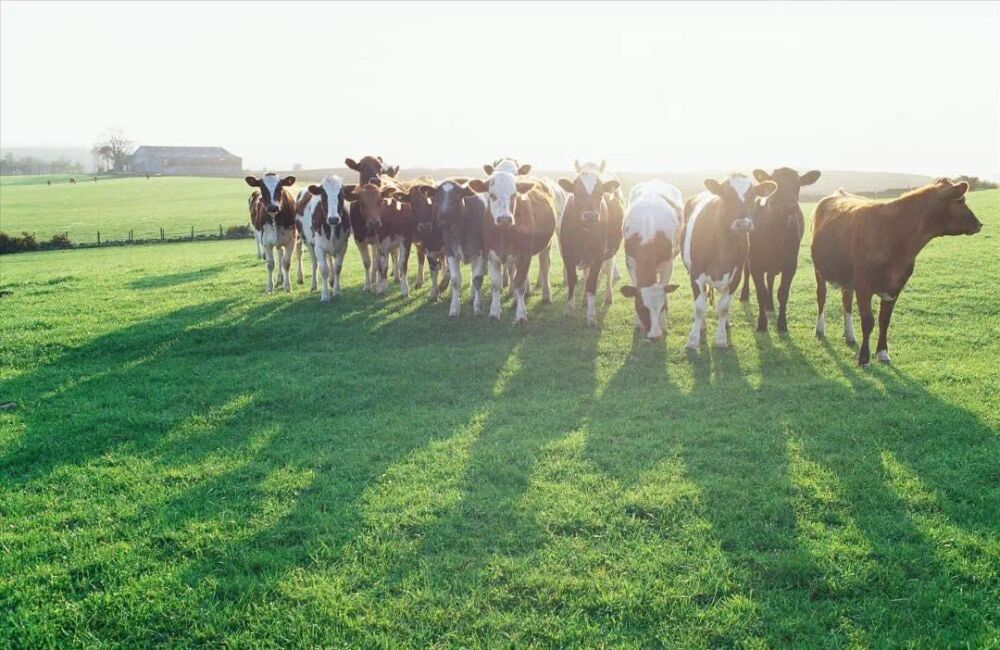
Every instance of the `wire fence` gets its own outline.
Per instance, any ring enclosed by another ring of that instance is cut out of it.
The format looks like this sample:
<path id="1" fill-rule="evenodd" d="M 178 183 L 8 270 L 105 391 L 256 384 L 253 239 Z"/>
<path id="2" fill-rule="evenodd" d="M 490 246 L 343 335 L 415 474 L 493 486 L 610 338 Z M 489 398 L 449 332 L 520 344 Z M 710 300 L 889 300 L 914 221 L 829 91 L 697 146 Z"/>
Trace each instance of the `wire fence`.
<path id="1" fill-rule="evenodd" d="M 215 228 L 210 228 L 191 226 L 183 229 L 176 226 L 153 228 L 145 227 L 137 237 L 135 229 L 122 230 L 117 228 L 104 230 L 94 230 L 92 237 L 81 238 L 79 231 L 74 232 L 72 240 L 68 231 L 54 235 L 48 240 L 39 240 L 33 232 L 22 232 L 19 236 L 0 232 L 0 254 L 74 248 L 92 248 L 114 246 L 145 245 L 231 239 L 247 239 L 253 237 L 253 229 L 249 224 L 233 225 L 226 227 L 220 224 Z"/>

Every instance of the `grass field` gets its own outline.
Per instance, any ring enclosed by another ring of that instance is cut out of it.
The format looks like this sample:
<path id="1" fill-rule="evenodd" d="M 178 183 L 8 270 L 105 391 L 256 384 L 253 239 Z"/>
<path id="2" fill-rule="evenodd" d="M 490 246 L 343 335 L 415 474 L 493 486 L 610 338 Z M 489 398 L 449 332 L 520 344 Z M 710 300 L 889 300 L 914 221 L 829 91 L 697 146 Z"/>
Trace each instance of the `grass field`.
<path id="1" fill-rule="evenodd" d="M 836 339 L 814 339 L 814 285 L 806 247 L 792 293 L 788 336 L 753 333 L 755 308 L 736 309 L 730 350 L 683 351 L 692 307 L 682 266 L 665 344 L 651 345 L 633 335 L 631 305 L 619 297 L 595 330 L 562 318 L 562 282 L 550 307 L 530 298 L 528 327 L 516 330 L 508 301 L 501 324 L 472 316 L 466 302 L 457 322 L 448 321 L 446 302 L 429 304 L 425 288 L 404 302 L 395 287 L 384 300 L 360 293 L 360 262 L 352 245 L 342 298 L 328 306 L 296 284 L 292 294 L 261 295 L 264 273 L 248 241 L 25 254 L 0 258 L 0 331 L 0 401 L 17 400 L 18 409 L 0 416 L 0 647 L 99 645 L 351 646 L 912 647 L 1000 647 L 1000 268 L 997 264 L 1000 192 L 972 193 L 968 201 L 985 225 L 978 236 L 936 240 L 925 249 L 895 313 L 889 343 L 895 365 L 856 369 L 855 352 Z M 234 182 L 233 206 L 218 204 L 240 218 L 246 191 Z M 841 327 L 833 297 L 827 332 Z"/>
<path id="2" fill-rule="evenodd" d="M 159 237 L 161 227 L 167 237 L 188 234 L 192 230 L 217 232 L 220 224 L 224 228 L 249 222 L 246 201 L 250 190 L 242 179 L 181 177 L 128 178 L 114 179 L 102 178 L 95 184 L 88 175 L 81 178 L 77 185 L 71 185 L 62 177 L 33 176 L 29 177 L 0 177 L 0 231 L 18 235 L 23 231 L 33 232 L 41 239 L 48 239 L 55 234 L 67 233 L 73 242 L 95 242 L 99 230 L 103 241 L 126 238 L 131 228 L 136 239 Z M 45 178 L 54 178 L 54 185 L 46 186 Z"/>

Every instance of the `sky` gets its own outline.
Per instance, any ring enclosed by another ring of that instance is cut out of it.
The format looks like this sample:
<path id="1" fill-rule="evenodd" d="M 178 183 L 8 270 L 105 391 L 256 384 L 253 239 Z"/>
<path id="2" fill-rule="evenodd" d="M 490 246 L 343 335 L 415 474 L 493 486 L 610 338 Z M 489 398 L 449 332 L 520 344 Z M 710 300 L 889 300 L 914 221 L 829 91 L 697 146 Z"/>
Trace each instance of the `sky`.
<path id="1" fill-rule="evenodd" d="M 121 128 L 136 144 L 223 146 L 243 158 L 247 168 L 327 167 L 371 153 L 403 166 L 464 167 L 511 155 L 540 169 L 568 169 L 573 159 L 607 159 L 612 170 L 653 172 L 780 167 L 1000 176 L 1000 3 L 583 3 L 414 3 L 410 4 L 230 3 L 33 3 L 4 1 L 0 7 L 0 145 L 90 146 L 109 127 Z"/>

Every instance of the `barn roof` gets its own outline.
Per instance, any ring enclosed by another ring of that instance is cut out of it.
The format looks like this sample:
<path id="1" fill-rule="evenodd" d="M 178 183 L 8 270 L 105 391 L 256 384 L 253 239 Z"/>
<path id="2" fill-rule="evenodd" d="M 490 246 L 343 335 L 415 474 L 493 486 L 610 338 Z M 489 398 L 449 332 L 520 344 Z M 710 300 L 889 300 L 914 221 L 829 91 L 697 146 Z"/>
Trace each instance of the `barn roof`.
<path id="1" fill-rule="evenodd" d="M 137 148 L 133 155 L 142 154 L 149 156 L 201 157 L 210 158 L 228 157 L 237 158 L 234 154 L 228 152 L 225 148 L 219 147 L 187 146 L 152 146 L 144 145 Z"/>

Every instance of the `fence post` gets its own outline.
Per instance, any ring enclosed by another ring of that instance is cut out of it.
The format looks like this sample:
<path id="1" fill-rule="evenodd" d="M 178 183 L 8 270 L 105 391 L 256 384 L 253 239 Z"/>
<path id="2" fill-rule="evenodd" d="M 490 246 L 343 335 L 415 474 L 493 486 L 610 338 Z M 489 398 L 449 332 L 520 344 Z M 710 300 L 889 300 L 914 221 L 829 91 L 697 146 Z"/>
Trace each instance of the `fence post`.
<path id="1" fill-rule="evenodd" d="M 161 226 L 160 229 L 160 234 L 161 242 L 165 241 L 164 240 L 164 230 Z"/>
<path id="2" fill-rule="evenodd" d="M 223 228 L 221 224 L 219 226 L 219 234 L 220 240 L 223 236 Z"/>
<path id="3" fill-rule="evenodd" d="M 101 239 L 99 229 L 97 232 L 97 245 L 100 246 L 101 244 Z"/>
<path id="4" fill-rule="evenodd" d="M 193 243 L 194 239 L 194 226 L 192 226 L 191 229 L 191 240 Z"/>
<path id="5" fill-rule="evenodd" d="M 131 229 L 129 231 L 129 241 L 130 243 L 134 242 L 134 231 L 135 230 Z"/>

